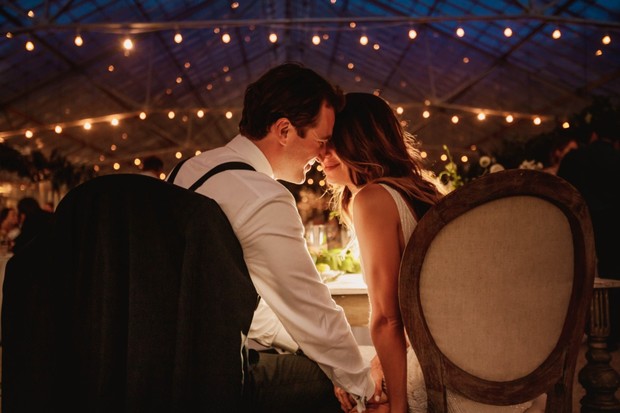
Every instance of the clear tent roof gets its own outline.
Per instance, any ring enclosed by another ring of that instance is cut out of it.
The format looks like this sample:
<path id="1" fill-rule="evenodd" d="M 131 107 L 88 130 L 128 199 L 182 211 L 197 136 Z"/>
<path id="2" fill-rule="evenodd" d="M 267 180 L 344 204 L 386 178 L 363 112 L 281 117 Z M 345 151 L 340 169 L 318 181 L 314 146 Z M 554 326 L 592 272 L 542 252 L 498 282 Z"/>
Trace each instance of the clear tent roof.
<path id="1" fill-rule="evenodd" d="M 274 65 L 293 60 L 312 68 L 346 91 L 377 92 L 402 112 L 399 116 L 430 152 L 445 144 L 456 151 L 469 152 L 473 145 L 490 151 L 505 138 L 531 136 L 552 128 L 589 104 L 593 96 L 607 96 L 616 101 L 620 95 L 620 0 L 372 0 L 268 1 L 122 0 L 0 1 L 0 141 L 20 150 L 58 151 L 73 162 L 109 169 L 114 162 L 130 169 L 135 158 L 155 154 L 172 166 L 177 151 L 184 157 L 225 143 L 236 134 L 245 86 Z M 134 42 L 131 50 L 124 49 L 122 43 L 128 37 Z M 80 47 L 74 43 L 78 34 L 84 42 Z M 29 40 L 35 46 L 31 52 L 25 49 Z M 183 37 L 181 42 L 174 41 L 177 33 Z"/>

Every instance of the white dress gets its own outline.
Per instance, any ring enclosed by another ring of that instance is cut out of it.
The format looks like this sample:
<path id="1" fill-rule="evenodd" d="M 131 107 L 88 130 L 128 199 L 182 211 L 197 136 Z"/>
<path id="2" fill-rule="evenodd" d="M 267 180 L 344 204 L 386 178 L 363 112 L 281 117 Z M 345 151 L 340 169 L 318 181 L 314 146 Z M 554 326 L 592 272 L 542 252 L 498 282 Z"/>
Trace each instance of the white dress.
<path id="1" fill-rule="evenodd" d="M 410 413 L 427 413 L 427 396 L 422 371 L 415 353 L 410 346 L 407 352 L 407 391 L 409 410 Z M 449 413 L 516 413 L 525 411 L 533 404 L 530 402 L 512 406 L 492 406 L 480 404 L 464 398 L 451 392 L 447 392 L 448 406 Z M 381 184 L 390 194 L 393 198 L 395 202 L 399 213 L 404 240 L 408 241 L 416 226 L 417 222 L 407 204 L 400 194 L 394 189 L 386 185 Z"/>

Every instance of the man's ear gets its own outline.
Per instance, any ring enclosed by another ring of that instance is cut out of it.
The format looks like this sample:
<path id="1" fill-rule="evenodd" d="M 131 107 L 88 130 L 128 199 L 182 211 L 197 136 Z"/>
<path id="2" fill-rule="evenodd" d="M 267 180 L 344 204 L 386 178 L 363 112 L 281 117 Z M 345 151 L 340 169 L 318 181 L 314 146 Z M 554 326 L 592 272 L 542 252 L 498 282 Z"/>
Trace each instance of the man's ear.
<path id="1" fill-rule="evenodd" d="M 287 118 L 280 118 L 271 126 L 270 130 L 277 138 L 278 142 L 283 145 L 286 145 L 288 142 L 288 138 L 292 132 L 293 126 Z"/>

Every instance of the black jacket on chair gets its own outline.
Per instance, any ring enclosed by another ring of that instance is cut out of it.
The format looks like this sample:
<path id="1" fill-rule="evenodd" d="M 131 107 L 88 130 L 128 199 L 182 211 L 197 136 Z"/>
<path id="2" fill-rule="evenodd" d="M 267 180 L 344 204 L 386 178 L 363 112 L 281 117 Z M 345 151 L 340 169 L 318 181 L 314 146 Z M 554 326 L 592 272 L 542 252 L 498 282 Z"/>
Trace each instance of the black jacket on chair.
<path id="1" fill-rule="evenodd" d="M 242 250 L 227 219 L 215 201 L 153 178 L 136 175 L 111 175 L 94 179 L 72 190 L 58 206 L 52 226 L 9 261 L 6 271 L 2 312 L 2 409 L 3 413 L 24 412 L 235 412 L 239 410 L 243 382 L 242 333 L 247 334 L 257 301 L 257 295 L 244 262 Z"/>

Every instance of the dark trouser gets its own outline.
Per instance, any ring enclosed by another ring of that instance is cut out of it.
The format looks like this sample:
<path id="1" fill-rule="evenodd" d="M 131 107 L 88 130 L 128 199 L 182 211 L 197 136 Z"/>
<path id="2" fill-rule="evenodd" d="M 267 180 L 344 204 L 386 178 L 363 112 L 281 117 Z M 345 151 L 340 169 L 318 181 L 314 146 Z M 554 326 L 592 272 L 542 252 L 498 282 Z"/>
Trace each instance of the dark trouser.
<path id="1" fill-rule="evenodd" d="M 248 378 L 244 386 L 244 400 L 246 412 L 261 413 L 278 413 L 282 412 L 309 413 L 337 413 L 342 412 L 339 403 L 334 394 L 332 383 L 315 362 L 302 355 L 284 354 L 275 354 L 250 350 Z"/>

